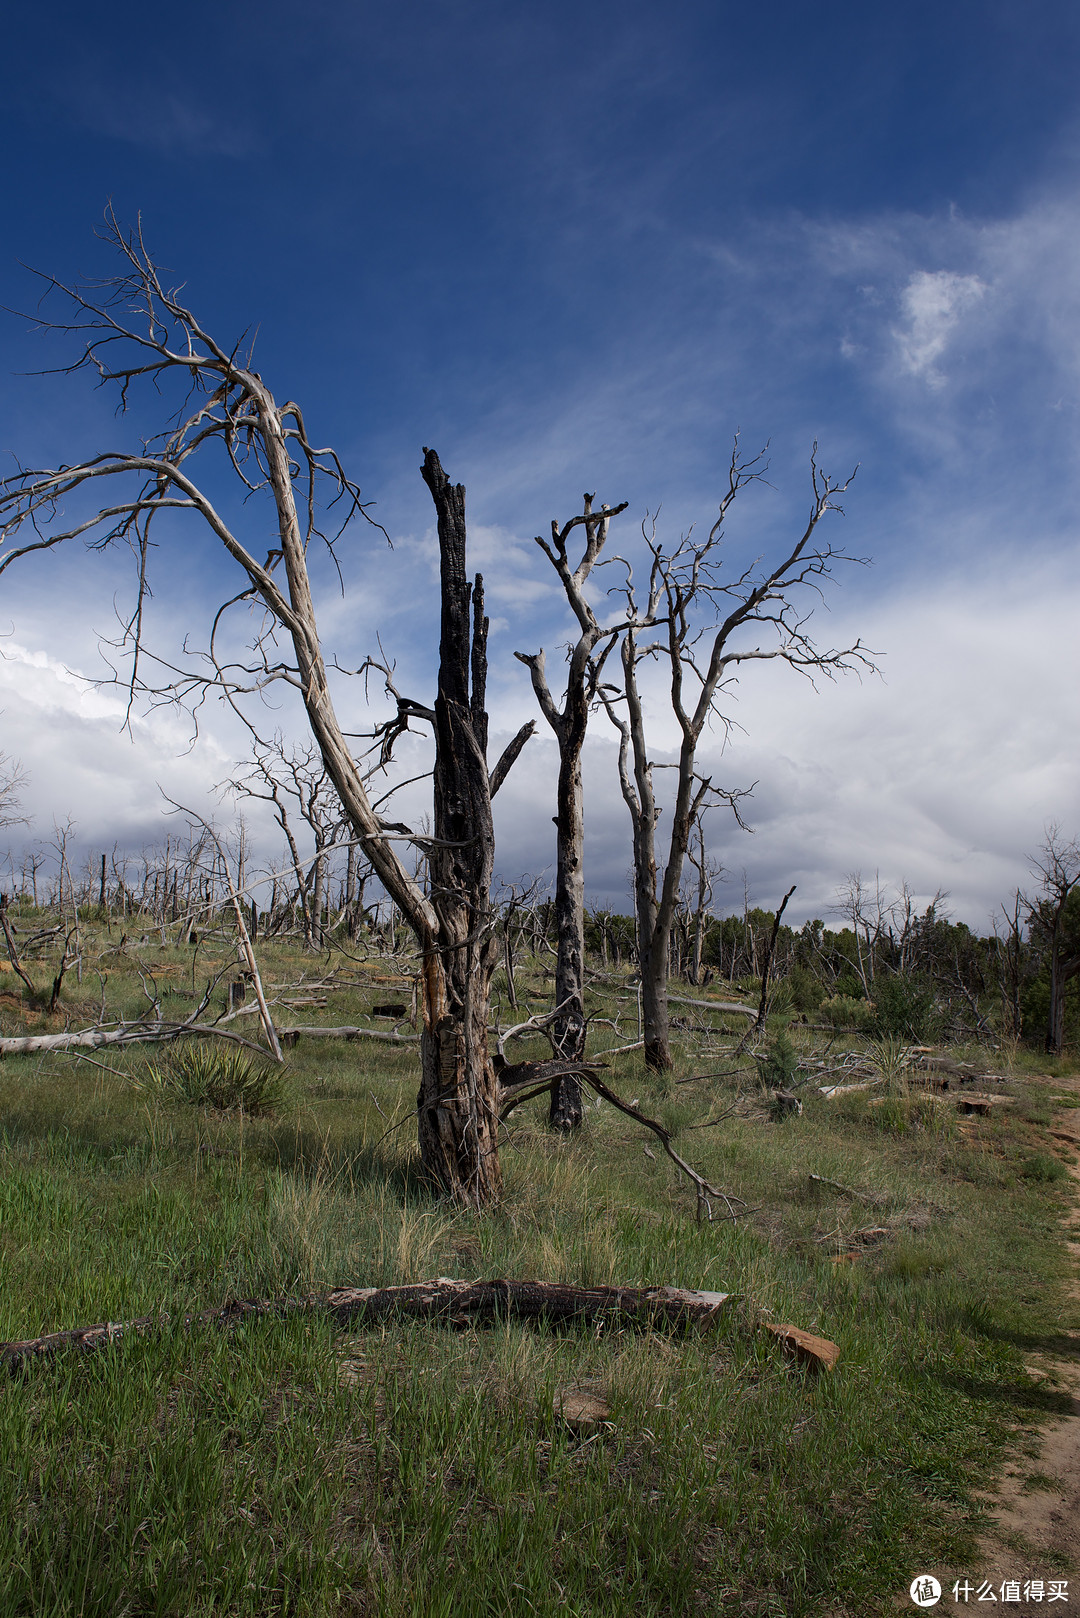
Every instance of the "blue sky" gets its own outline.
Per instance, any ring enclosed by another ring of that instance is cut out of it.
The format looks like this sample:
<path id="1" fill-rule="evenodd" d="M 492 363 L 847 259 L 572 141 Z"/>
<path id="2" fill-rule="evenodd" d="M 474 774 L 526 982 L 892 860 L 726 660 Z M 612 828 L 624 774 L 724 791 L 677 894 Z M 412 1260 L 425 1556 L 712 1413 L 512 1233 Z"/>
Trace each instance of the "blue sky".
<path id="1" fill-rule="evenodd" d="M 771 488 L 749 490 L 727 527 L 734 560 L 779 548 L 806 514 L 810 444 L 837 474 L 861 467 L 833 536 L 874 566 L 845 572 L 818 634 L 829 643 L 861 636 L 882 653 L 883 678 L 808 691 L 782 670 L 752 670 L 732 712 L 743 729 L 709 761 L 731 785 L 757 781 L 750 838 L 714 816 L 713 847 L 733 875 L 718 904 L 741 904 L 743 867 L 759 903 L 797 881 L 796 914 L 822 913 L 848 870 L 951 892 L 956 913 L 978 926 L 1016 883 L 1049 818 L 1077 831 L 1077 416 L 1080 399 L 1078 12 L 1064 4 L 804 5 L 406 3 L 258 7 L 194 4 L 179 18 L 120 3 L 102 14 L 47 4 L 7 22 L 5 248 L 0 257 L 0 302 L 25 309 L 37 295 L 24 263 L 70 278 L 111 268 L 92 232 L 109 197 L 124 220 L 142 213 L 149 242 L 208 326 L 228 340 L 257 327 L 257 365 L 277 394 L 299 398 L 319 440 L 336 444 L 395 540 L 391 555 L 358 531 L 347 554 L 345 602 L 327 585 L 322 623 L 329 649 L 357 662 L 379 633 L 417 695 L 430 687 L 435 600 L 430 505 L 417 473 L 423 443 L 465 484 L 492 617 L 492 724 L 508 733 L 533 712 L 526 674 L 511 653 L 566 640 L 567 617 L 530 537 L 577 508 L 583 488 L 628 505 L 624 537 L 657 506 L 671 535 L 711 520 L 732 435 L 771 446 Z M 205 809 L 241 742 L 216 715 L 190 754 L 183 724 L 158 713 L 121 738 L 111 697 L 71 678 L 100 674 L 96 635 L 110 630 L 124 568 L 72 553 L 4 576 L 0 746 L 23 759 L 36 837 L 70 812 L 86 845 L 160 835 L 158 784 Z M 79 383 L 14 375 L 62 361 L 63 349 L 5 321 L 0 449 L 40 465 L 132 440 L 155 425 L 152 399 L 118 422 L 109 400 Z M 551 869 L 551 743 L 534 742 L 502 802 L 499 867 L 506 879 Z M 187 532 L 159 560 L 156 630 L 163 646 L 200 627 L 232 582 L 218 557 Z M 588 756 L 589 891 L 622 906 L 629 853 L 610 740 L 598 721 Z M 672 744 L 656 705 L 657 758 Z"/>

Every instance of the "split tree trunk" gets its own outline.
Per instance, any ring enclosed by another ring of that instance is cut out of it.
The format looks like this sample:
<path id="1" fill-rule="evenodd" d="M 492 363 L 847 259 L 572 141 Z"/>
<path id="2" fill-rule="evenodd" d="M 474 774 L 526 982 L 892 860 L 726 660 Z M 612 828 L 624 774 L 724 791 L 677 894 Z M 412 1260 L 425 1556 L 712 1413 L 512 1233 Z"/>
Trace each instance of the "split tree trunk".
<path id="1" fill-rule="evenodd" d="M 565 732 L 559 735 L 560 765 L 557 794 L 557 875 L 555 901 L 557 940 L 555 987 L 556 1014 L 550 1032 L 555 1055 L 563 1061 L 580 1061 L 584 1058 L 587 1028 L 584 1012 L 585 941 L 584 937 L 583 794 L 581 754 L 587 715 L 575 725 L 570 710 L 574 705 L 568 697 Z M 580 1125 L 583 1115 L 581 1081 L 575 1074 L 565 1074 L 552 1081 L 549 1121 L 552 1127 L 569 1133 Z"/>
<path id="2" fill-rule="evenodd" d="M 420 1149 L 425 1164 L 461 1199 L 480 1205 L 496 1199 L 502 1186 L 497 1149 L 498 1084 L 487 1040 L 494 947 L 490 910 L 490 888 L 494 856 L 494 836 L 486 755 L 488 722 L 485 708 L 487 620 L 483 612 L 482 578 L 471 589 L 466 576 L 465 489 L 451 484 L 433 451 L 426 450 L 423 474 L 436 506 L 440 547 L 442 598 L 439 681 L 435 706 L 434 837 L 430 855 L 431 901 L 438 920 L 437 934 L 424 949 L 421 1078 L 418 1107 Z"/>

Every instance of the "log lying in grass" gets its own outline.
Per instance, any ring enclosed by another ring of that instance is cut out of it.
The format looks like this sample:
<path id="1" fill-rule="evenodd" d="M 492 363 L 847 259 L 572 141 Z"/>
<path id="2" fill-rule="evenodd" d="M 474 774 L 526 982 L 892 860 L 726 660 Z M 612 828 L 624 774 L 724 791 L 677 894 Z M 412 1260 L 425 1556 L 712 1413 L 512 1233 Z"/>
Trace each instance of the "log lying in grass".
<path id="1" fill-rule="evenodd" d="M 499 1280 L 467 1282 L 441 1278 L 434 1281 L 392 1288 L 341 1289 L 322 1300 L 340 1325 L 361 1325 L 399 1314 L 446 1320 L 454 1324 L 467 1324 L 486 1319 L 511 1318 L 525 1321 L 646 1326 L 662 1324 L 674 1328 L 711 1324 L 733 1295 L 665 1287 L 657 1288 L 603 1286 L 583 1287 L 551 1282 Z"/>
<path id="2" fill-rule="evenodd" d="M 735 1294 L 664 1287 L 575 1286 L 545 1281 L 468 1281 L 440 1278 L 418 1284 L 381 1288 L 345 1288 L 302 1299 L 232 1301 L 221 1308 L 182 1316 L 183 1326 L 206 1324 L 230 1325 L 252 1316 L 301 1312 L 328 1314 L 342 1329 L 359 1329 L 399 1315 L 455 1326 L 467 1326 L 510 1318 L 526 1322 L 640 1329 L 707 1329 L 716 1323 Z M 14 1372 L 35 1359 L 48 1359 L 70 1350 L 89 1352 L 168 1327 L 169 1316 L 147 1316 L 123 1323 L 102 1323 L 21 1341 L 0 1343 L 0 1362 Z M 839 1347 L 789 1325 L 765 1327 L 804 1363 L 832 1368 L 839 1356 Z"/>
<path id="3" fill-rule="evenodd" d="M 176 1023 L 162 1022 L 132 1024 L 107 1029 L 100 1027 L 54 1035 L 19 1035 L 0 1038 L 0 1057 L 114 1047 L 136 1044 L 169 1042 L 185 1035 L 219 1038 L 236 1043 L 261 1055 L 269 1055 L 265 1048 L 239 1035 L 215 1025 L 189 1021 Z"/>
<path id="4" fill-rule="evenodd" d="M 669 994 L 668 999 L 670 1003 L 706 1009 L 720 1013 L 733 1013 L 747 1015 L 756 1020 L 758 1013 L 758 1008 L 738 1003 L 722 1002 L 700 999 L 695 999 Z"/>
<path id="5" fill-rule="evenodd" d="M 301 1038 L 320 1038 L 353 1040 L 369 1039 L 381 1042 L 408 1045 L 418 1045 L 420 1036 L 399 1034 L 360 1026 L 347 1025 L 326 1027 L 313 1025 L 279 1029 L 279 1036 L 283 1045 L 291 1047 Z"/>

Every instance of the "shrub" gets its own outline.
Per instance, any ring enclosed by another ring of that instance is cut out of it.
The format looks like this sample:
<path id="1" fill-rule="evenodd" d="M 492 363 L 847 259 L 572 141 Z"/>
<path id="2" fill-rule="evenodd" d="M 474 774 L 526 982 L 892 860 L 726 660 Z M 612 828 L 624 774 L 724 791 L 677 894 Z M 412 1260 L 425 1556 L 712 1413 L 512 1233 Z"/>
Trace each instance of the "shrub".
<path id="1" fill-rule="evenodd" d="M 802 966 L 795 966 L 790 973 L 787 981 L 790 986 L 795 1008 L 803 1013 L 818 1011 L 826 995 L 824 986 L 811 970 Z"/>
<path id="2" fill-rule="evenodd" d="M 236 1046 L 223 1047 L 204 1041 L 179 1044 L 172 1048 L 161 1063 L 148 1063 L 138 1084 L 163 1099 L 224 1110 L 240 1109 L 252 1115 L 274 1112 L 288 1098 L 283 1070 Z"/>
<path id="3" fill-rule="evenodd" d="M 799 1054 L 785 1031 L 781 1029 L 765 1053 L 754 1056 L 762 1089 L 788 1089 L 798 1075 Z"/>
<path id="4" fill-rule="evenodd" d="M 780 980 L 770 990 L 768 1000 L 768 1010 L 770 1014 L 784 1016 L 790 1013 L 795 1003 L 794 993 L 788 981 Z"/>
<path id="5" fill-rule="evenodd" d="M 894 1035 L 871 1041 L 869 1054 L 873 1064 L 885 1082 L 886 1090 L 891 1093 L 907 1094 L 908 1090 L 908 1073 L 911 1063 L 911 1054 L 903 1041 Z"/>
<path id="6" fill-rule="evenodd" d="M 842 972 L 838 975 L 834 985 L 834 994 L 851 1000 L 861 1000 L 865 998 L 862 982 L 856 973 L 850 969 Z"/>
<path id="7" fill-rule="evenodd" d="M 935 1018 L 935 1000 L 932 986 L 923 979 L 911 976 L 879 977 L 873 985 L 873 1012 L 869 1026 L 870 1031 L 877 1040 L 892 1037 L 922 1041 L 931 1034 Z"/>
<path id="8" fill-rule="evenodd" d="M 1068 1172 L 1065 1166 L 1058 1158 L 1043 1152 L 1035 1152 L 1028 1157 L 1022 1167 L 1021 1172 L 1023 1179 L 1033 1183 L 1052 1183 L 1066 1178 Z"/>
<path id="9" fill-rule="evenodd" d="M 865 1002 L 840 995 L 835 995 L 824 1001 L 818 1010 L 822 1020 L 837 1028 L 860 1028 L 866 1024 L 871 1014 Z"/>

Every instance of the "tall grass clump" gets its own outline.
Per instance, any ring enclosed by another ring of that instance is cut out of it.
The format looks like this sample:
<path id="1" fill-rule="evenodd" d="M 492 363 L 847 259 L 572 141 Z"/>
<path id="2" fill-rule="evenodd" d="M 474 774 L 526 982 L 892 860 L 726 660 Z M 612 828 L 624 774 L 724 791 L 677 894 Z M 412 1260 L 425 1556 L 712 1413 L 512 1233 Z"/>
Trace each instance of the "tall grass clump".
<path id="1" fill-rule="evenodd" d="M 136 1082 L 139 1087 L 165 1102 L 176 1102 L 228 1111 L 241 1110 L 253 1116 L 279 1111 L 288 1099 L 287 1080 L 282 1070 L 240 1048 L 217 1046 L 205 1040 L 174 1046 L 161 1062 L 147 1063 Z"/>

